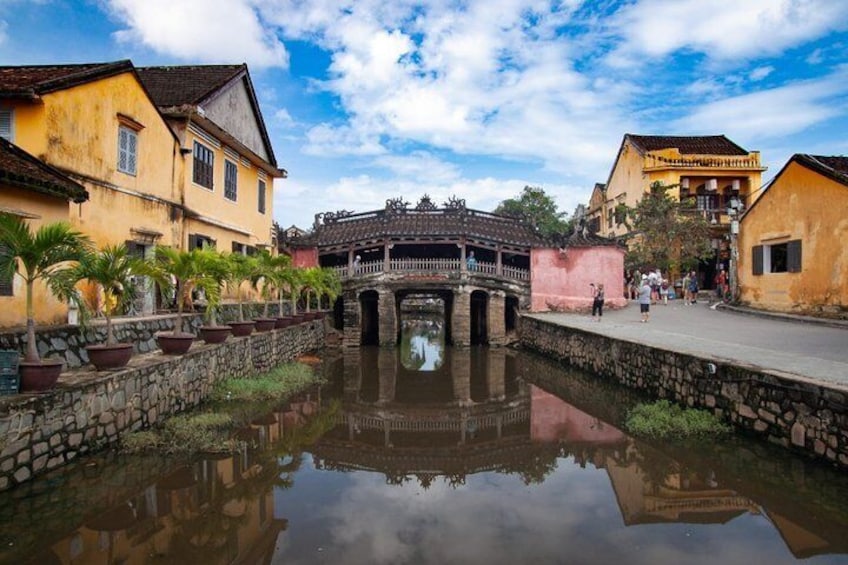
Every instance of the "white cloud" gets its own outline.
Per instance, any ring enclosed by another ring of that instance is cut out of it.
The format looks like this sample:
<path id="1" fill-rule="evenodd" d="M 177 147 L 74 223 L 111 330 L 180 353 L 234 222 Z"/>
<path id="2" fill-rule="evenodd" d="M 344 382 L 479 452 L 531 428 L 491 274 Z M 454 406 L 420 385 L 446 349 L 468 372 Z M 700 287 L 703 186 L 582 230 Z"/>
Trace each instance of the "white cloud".
<path id="1" fill-rule="evenodd" d="M 7 31 L 8 27 L 8 23 L 4 20 L 0 20 L 0 46 L 7 40 L 8 36 Z"/>
<path id="2" fill-rule="evenodd" d="M 290 114 L 286 108 L 281 108 L 276 110 L 274 114 L 274 119 L 280 126 L 285 127 L 290 127 L 295 125 L 295 121 Z"/>
<path id="3" fill-rule="evenodd" d="M 848 93 L 848 83 L 845 72 L 839 72 L 823 79 L 800 82 L 784 86 L 723 99 L 697 107 L 691 114 L 674 122 L 674 128 L 678 131 L 688 131 L 696 134 L 714 131 L 727 132 L 731 137 L 767 139 L 790 135 L 832 118 L 844 111 L 838 105 L 831 103 L 833 99 Z"/>
<path id="4" fill-rule="evenodd" d="M 340 126 L 336 127 L 329 124 L 320 124 L 307 131 L 307 141 L 302 150 L 306 155 L 329 156 L 348 155 L 367 156 L 382 154 L 386 149 L 381 145 L 378 134 L 370 131 L 366 128 L 357 129 L 349 126 Z"/>
<path id="5" fill-rule="evenodd" d="M 288 54 L 284 45 L 277 38 L 273 29 L 259 19 L 252 0 L 104 0 L 107 8 L 112 15 L 129 27 L 114 33 L 115 38 L 122 43 L 140 43 L 157 52 L 174 56 L 188 61 L 213 63 L 232 62 L 246 62 L 254 67 L 288 67 Z"/>
<path id="6" fill-rule="evenodd" d="M 662 57 L 678 51 L 689 50 L 705 54 L 709 57 L 723 60 L 754 59 L 766 55 L 775 55 L 833 31 L 846 29 L 848 18 L 848 3 L 824 0 L 712 0 L 641 0 L 617 12 L 611 26 L 625 39 L 615 55 L 630 61 L 641 54 L 653 57 Z"/>
<path id="7" fill-rule="evenodd" d="M 754 81 L 758 81 L 762 80 L 768 76 L 774 71 L 774 67 L 770 66 L 763 66 L 755 69 L 749 73 L 750 80 Z"/>

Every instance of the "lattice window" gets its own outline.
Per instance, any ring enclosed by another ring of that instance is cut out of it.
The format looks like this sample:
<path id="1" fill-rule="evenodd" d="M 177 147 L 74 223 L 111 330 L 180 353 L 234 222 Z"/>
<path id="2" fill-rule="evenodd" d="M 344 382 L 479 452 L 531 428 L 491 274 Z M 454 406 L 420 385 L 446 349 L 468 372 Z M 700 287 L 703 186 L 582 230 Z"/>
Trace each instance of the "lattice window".
<path id="1" fill-rule="evenodd" d="M 12 109 L 0 109 L 0 136 L 8 141 L 13 142 L 14 140 L 13 119 L 14 115 Z"/>
<path id="2" fill-rule="evenodd" d="M 134 176 L 137 172 L 137 157 L 138 135 L 136 131 L 123 126 L 119 126 L 118 145 L 118 170 Z"/>
<path id="3" fill-rule="evenodd" d="M 228 160 L 225 160 L 225 179 L 224 196 L 225 198 L 234 202 L 237 201 L 237 188 L 238 168 L 236 164 Z"/>
<path id="4" fill-rule="evenodd" d="M 196 141 L 195 140 L 193 154 L 194 158 L 193 163 L 193 182 L 206 188 L 213 189 L 214 154 L 212 150 Z"/>

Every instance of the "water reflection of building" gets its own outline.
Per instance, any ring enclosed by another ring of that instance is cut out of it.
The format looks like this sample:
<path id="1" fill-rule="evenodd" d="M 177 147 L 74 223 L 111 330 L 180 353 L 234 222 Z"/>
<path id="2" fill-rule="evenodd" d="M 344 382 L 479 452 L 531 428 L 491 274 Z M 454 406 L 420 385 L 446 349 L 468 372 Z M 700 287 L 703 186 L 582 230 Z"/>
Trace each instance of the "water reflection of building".
<path id="1" fill-rule="evenodd" d="M 274 489 L 289 478 L 269 447 L 275 444 L 288 432 L 299 427 L 321 408 L 316 400 L 304 397 L 258 419 L 238 431 L 237 436 L 244 441 L 242 449 L 237 453 L 205 458 L 174 470 L 130 497 L 115 503 L 111 508 L 90 517 L 75 532 L 52 544 L 48 552 L 37 556 L 33 562 L 46 563 L 147 563 L 153 561 L 180 563 L 269 563 L 279 533 L 287 528 L 287 520 L 279 517 L 274 505 Z"/>

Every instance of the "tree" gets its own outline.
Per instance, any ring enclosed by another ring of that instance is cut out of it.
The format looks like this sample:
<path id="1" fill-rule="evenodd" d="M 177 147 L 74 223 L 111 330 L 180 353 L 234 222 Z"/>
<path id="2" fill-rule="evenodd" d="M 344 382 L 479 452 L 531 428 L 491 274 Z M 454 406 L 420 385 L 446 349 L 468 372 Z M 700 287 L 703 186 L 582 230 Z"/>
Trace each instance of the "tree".
<path id="1" fill-rule="evenodd" d="M 526 220 L 539 231 L 541 235 L 546 237 L 550 235 L 568 233 L 571 229 L 570 222 L 566 219 L 567 213 L 559 212 L 556 204 L 551 197 L 547 195 L 543 189 L 539 187 L 525 186 L 519 197 L 502 201 L 494 211 L 494 213 L 519 218 Z"/>
<path id="2" fill-rule="evenodd" d="M 495 210 L 495 213 L 523 219 L 527 221 L 544 236 L 564 233 L 570 231 L 569 222 L 564 218 L 568 215 L 564 212 L 559 212 L 556 203 L 545 192 L 542 188 L 538 187 L 525 186 L 518 198 L 513 198 L 502 201 Z"/>
<path id="3" fill-rule="evenodd" d="M 629 226 L 634 239 L 628 254 L 628 267 L 656 267 L 663 271 L 679 273 L 681 269 L 691 268 L 701 259 L 706 259 L 711 255 L 710 238 L 710 226 L 704 217 L 694 209 L 692 199 L 677 201 L 668 194 L 668 190 L 678 185 L 665 185 L 659 181 L 652 183 L 649 191 L 634 208 L 626 208 L 626 218 L 621 222 Z"/>
<path id="4" fill-rule="evenodd" d="M 24 280 L 26 288 L 26 312 L 27 344 L 24 361 L 35 363 L 40 361 L 35 336 L 34 287 L 36 280 L 46 283 L 52 294 L 61 300 L 78 300 L 73 277 L 67 276 L 75 262 L 80 260 L 90 248 L 91 244 L 89 238 L 74 229 L 69 223 L 61 221 L 43 225 L 34 232 L 21 217 L 5 213 L 0 213 L 0 271 L 7 279 L 18 273 Z"/>

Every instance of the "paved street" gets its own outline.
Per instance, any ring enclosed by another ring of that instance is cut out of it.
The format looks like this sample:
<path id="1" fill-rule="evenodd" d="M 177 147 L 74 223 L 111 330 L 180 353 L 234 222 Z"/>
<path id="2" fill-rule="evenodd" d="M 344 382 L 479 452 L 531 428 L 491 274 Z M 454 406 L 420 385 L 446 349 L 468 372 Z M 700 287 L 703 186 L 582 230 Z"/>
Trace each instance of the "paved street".
<path id="1" fill-rule="evenodd" d="M 681 301 L 672 301 L 667 305 L 652 305 L 650 323 L 640 323 L 639 305 L 631 301 L 625 309 L 605 312 L 601 322 L 595 322 L 586 315 L 557 313 L 534 314 L 530 316 L 628 341 L 639 342 L 676 351 L 728 360 L 769 369 L 781 373 L 840 385 L 848 389 L 848 327 L 831 327 L 819 324 L 768 317 L 753 316 L 731 311 L 711 308 L 705 303 L 685 307 Z"/>

